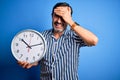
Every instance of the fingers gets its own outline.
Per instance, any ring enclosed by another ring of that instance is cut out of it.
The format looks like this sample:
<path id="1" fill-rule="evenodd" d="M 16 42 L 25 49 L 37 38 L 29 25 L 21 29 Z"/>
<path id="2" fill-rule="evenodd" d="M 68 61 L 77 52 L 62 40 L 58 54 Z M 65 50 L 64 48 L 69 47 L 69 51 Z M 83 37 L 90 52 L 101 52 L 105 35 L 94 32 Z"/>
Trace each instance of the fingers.
<path id="1" fill-rule="evenodd" d="M 28 68 L 27 69 L 32 67 L 32 65 L 27 62 L 19 61 L 18 60 L 18 64 L 24 68 Z"/>
<path id="2" fill-rule="evenodd" d="M 24 68 L 27 68 L 28 69 L 32 67 L 32 65 L 29 65 Z"/>
<path id="3" fill-rule="evenodd" d="M 71 12 L 71 8 L 66 6 L 67 7 L 63 6 L 62 7 L 58 7 L 54 9 L 54 13 L 59 16 L 62 17 L 63 20 L 68 24 L 69 24 L 73 21 L 72 18 Z"/>
<path id="4" fill-rule="evenodd" d="M 54 9 L 54 13 L 56 13 L 57 15 L 64 16 L 62 15 L 67 14 L 71 13 L 71 11 L 70 7 L 56 7 L 58 8 Z"/>
<path id="5" fill-rule="evenodd" d="M 36 62 L 32 63 L 33 66 L 37 66 L 38 64 L 38 62 Z"/>
<path id="6" fill-rule="evenodd" d="M 18 61 L 18 64 L 24 68 L 28 69 L 32 67 L 33 66 L 37 66 L 38 64 L 38 62 L 32 63 L 31 64 L 27 62 L 22 61 Z"/>
<path id="7" fill-rule="evenodd" d="M 69 11 L 69 7 L 57 7 L 57 9 L 56 7 L 54 11 L 64 11 L 62 12 L 66 11 L 65 12 L 68 11 Z"/>

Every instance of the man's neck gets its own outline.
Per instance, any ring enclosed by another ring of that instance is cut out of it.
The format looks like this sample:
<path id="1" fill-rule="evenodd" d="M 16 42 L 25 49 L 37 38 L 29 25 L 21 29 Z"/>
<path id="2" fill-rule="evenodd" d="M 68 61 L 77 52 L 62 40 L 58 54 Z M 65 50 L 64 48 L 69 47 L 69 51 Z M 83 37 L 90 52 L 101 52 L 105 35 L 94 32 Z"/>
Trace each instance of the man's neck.
<path id="1" fill-rule="evenodd" d="M 59 32 L 54 31 L 54 33 L 53 34 L 56 39 L 59 39 L 64 32 L 65 31 Z"/>

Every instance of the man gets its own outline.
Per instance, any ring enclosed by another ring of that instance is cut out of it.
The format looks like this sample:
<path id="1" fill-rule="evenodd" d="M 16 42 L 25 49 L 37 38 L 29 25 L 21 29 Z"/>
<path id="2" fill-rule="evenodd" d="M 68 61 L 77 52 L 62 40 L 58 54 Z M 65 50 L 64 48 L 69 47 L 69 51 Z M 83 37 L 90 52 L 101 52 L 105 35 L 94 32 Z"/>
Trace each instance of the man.
<path id="1" fill-rule="evenodd" d="M 59 2 L 61 3 L 57 3 L 53 8 L 52 13 L 52 23 L 53 29 L 49 30 L 47 30 L 42 33 L 46 40 L 47 40 L 47 44 L 48 48 L 46 53 L 43 59 L 38 62 L 31 64 L 30 64 L 26 62 L 22 62 L 18 61 L 19 65 L 20 65 L 24 68 L 32 68 L 30 67 L 35 66 L 39 64 L 40 64 L 41 68 L 40 79 L 43 80 L 78 80 L 78 63 L 79 49 L 84 46 L 94 46 L 97 44 L 98 40 L 98 38 L 91 32 L 87 30 L 75 22 L 72 18 L 72 12 L 73 14 L 72 8 L 68 3 L 64 2 Z M 67 30 L 67 25 L 69 25 L 71 29 L 69 30 Z"/>

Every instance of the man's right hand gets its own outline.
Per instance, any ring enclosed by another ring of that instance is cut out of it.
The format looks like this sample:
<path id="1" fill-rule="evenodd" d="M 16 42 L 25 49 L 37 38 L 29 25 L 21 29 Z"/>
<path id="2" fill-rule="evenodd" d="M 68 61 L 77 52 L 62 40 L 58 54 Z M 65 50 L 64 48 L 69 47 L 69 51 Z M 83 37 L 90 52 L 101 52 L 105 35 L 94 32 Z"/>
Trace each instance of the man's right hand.
<path id="1" fill-rule="evenodd" d="M 32 67 L 33 66 L 37 66 L 38 64 L 38 62 L 32 63 L 31 64 L 27 62 L 19 61 L 18 60 L 18 64 L 24 68 L 28 69 Z"/>

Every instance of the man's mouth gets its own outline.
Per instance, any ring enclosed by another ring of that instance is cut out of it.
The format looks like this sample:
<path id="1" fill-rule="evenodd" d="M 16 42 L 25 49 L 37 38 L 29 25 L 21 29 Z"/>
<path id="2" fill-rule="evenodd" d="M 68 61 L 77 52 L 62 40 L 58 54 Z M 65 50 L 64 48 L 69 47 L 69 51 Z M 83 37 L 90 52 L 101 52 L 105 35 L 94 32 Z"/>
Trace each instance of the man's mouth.
<path id="1" fill-rule="evenodd" d="M 57 27 L 59 25 L 63 26 L 63 24 L 58 22 L 54 22 L 54 23 Z"/>

